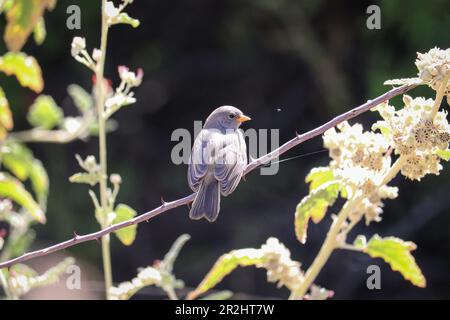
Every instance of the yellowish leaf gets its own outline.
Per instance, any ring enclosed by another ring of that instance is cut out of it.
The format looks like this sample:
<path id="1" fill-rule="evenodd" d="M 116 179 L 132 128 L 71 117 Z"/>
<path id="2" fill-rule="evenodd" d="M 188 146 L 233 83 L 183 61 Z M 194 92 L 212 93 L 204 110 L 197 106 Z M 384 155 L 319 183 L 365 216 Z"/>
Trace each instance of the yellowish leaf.
<path id="1" fill-rule="evenodd" d="M 20 52 L 9 52 L 4 55 L 0 57 L 0 71 L 1 71 L 8 75 L 14 75 L 22 86 L 28 87 L 37 93 L 39 93 L 43 90 L 44 84 L 41 68 L 35 58 L 24 53 Z"/>
<path id="2" fill-rule="evenodd" d="M 12 5 L 6 13 L 6 18 L 7 22 L 4 34 L 4 39 L 6 43 L 7 47 L 10 51 L 20 51 L 31 33 L 42 17 L 46 9 L 52 10 L 56 4 L 56 0 L 13 0 Z"/>

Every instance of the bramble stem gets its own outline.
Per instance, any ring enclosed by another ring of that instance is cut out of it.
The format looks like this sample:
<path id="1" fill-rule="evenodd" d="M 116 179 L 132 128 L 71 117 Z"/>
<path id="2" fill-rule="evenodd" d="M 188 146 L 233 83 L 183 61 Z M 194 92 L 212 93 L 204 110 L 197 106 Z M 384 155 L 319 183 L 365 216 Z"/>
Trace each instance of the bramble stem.
<path id="1" fill-rule="evenodd" d="M 286 142 L 278 148 L 267 154 L 257 159 L 252 160 L 247 166 L 244 173 L 246 175 L 257 168 L 261 165 L 279 157 L 281 155 L 300 144 L 322 134 L 329 129 L 344 121 L 351 119 L 396 96 L 403 94 L 416 87 L 416 83 L 395 88 L 344 113 L 336 117 L 316 128 L 295 137 Z M 82 243 L 98 239 L 110 233 L 128 226 L 150 220 L 157 216 L 174 208 L 186 205 L 193 201 L 195 197 L 195 192 L 185 197 L 169 202 L 165 202 L 161 205 L 134 218 L 110 226 L 99 231 L 84 235 L 78 235 L 72 238 L 45 248 L 29 252 L 8 261 L 0 262 L 0 268 L 8 267 L 20 262 L 23 262 L 37 257 L 41 257 L 73 246 Z"/>
<path id="2" fill-rule="evenodd" d="M 100 49 L 102 53 L 97 65 L 96 74 L 97 96 L 97 111 L 99 134 L 99 156 L 101 176 L 99 182 L 101 207 L 103 215 L 108 215 L 107 194 L 107 154 L 106 135 L 104 113 L 104 108 L 106 96 L 104 81 L 104 69 L 106 54 L 108 30 L 108 26 L 106 14 L 106 0 L 102 0 L 102 10 L 101 42 Z M 110 249 L 110 239 L 109 235 L 102 237 L 102 254 L 104 274 L 106 297 L 109 301 L 110 296 L 109 292 L 112 285 L 112 271 Z M 105 222 L 101 225 L 102 229 L 109 227 L 109 225 Z"/>

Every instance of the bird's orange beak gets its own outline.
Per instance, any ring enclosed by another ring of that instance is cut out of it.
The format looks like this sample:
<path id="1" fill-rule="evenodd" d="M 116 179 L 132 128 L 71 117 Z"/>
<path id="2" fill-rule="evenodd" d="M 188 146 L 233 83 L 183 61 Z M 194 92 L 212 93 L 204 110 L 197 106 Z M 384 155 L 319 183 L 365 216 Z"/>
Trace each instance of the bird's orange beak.
<path id="1" fill-rule="evenodd" d="M 245 115 L 242 115 L 235 120 L 239 123 L 245 122 L 251 120 L 251 118 Z"/>

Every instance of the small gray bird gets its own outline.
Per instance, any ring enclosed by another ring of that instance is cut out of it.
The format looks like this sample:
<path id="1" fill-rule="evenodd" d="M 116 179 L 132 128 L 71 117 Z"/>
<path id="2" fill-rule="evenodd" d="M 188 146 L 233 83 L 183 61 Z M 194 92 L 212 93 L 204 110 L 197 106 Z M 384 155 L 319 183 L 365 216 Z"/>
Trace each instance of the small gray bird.
<path id="1" fill-rule="evenodd" d="M 197 193 L 189 214 L 190 218 L 197 220 L 205 217 L 208 221 L 212 222 L 217 219 L 220 208 L 220 195 L 227 196 L 233 192 L 239 183 L 247 164 L 246 144 L 242 132 L 238 128 L 242 123 L 251 119 L 238 109 L 231 106 L 222 106 L 213 111 L 206 120 L 202 130 L 196 138 L 190 156 L 188 174 L 188 183 L 192 190 Z"/>

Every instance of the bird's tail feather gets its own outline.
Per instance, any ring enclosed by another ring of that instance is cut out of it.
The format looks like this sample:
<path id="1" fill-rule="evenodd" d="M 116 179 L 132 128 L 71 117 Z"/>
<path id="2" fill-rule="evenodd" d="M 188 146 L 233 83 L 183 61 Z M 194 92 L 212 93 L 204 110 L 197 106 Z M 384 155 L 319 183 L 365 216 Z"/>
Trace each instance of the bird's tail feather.
<path id="1" fill-rule="evenodd" d="M 198 220 L 204 217 L 210 222 L 213 222 L 217 219 L 220 208 L 220 198 L 219 185 L 217 180 L 215 180 L 207 183 L 203 181 L 192 204 L 191 210 L 189 215 L 191 219 Z"/>

